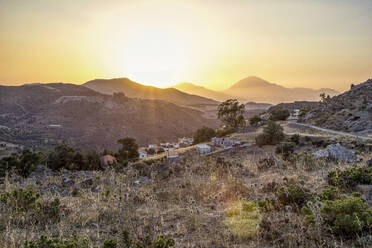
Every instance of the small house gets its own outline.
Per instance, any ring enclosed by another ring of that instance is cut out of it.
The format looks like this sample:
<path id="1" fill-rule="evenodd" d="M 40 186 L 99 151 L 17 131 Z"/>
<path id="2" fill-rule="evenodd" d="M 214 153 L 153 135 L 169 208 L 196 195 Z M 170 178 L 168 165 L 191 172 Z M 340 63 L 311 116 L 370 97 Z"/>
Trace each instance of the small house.
<path id="1" fill-rule="evenodd" d="M 205 154 L 211 152 L 212 149 L 211 146 L 204 144 L 199 144 L 197 145 L 196 146 L 196 147 L 200 154 Z"/>
<path id="2" fill-rule="evenodd" d="M 147 158 L 148 154 L 147 156 L 147 152 L 141 151 L 139 153 L 139 157 L 140 159 Z"/>

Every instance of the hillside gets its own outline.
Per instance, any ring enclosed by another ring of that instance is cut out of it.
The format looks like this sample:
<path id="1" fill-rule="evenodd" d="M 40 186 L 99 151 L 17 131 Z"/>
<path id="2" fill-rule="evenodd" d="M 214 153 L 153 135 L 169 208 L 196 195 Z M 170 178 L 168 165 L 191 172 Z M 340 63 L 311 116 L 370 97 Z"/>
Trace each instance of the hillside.
<path id="1" fill-rule="evenodd" d="M 0 86 L 0 140 L 8 141 L 19 144 L 24 144 L 29 146 L 46 147 L 55 145 L 56 143 L 65 142 L 73 146 L 88 149 L 93 148 L 100 149 L 116 147 L 116 142 L 119 138 L 127 136 L 135 137 L 140 144 L 151 142 L 174 139 L 178 137 L 191 135 L 198 128 L 204 125 L 214 126 L 216 121 L 204 118 L 202 112 L 163 101 L 157 100 L 148 100 L 127 98 L 123 95 L 116 94 L 112 96 L 102 94 L 82 86 L 68 84 L 56 83 L 54 84 L 37 84 L 18 86 Z"/>
<path id="2" fill-rule="evenodd" d="M 117 78 L 115 79 L 97 79 L 89 81 L 82 85 L 84 86 L 104 94 L 112 94 L 115 92 L 123 92 L 127 96 L 132 98 L 153 99 L 162 100 L 170 102 L 175 104 L 187 106 L 204 105 L 214 105 L 219 103 L 214 100 L 203 97 L 195 95 L 188 94 L 180 91 L 176 89 L 170 88 L 163 89 L 151 86 L 147 86 L 134 82 L 127 78 Z"/>
<path id="3" fill-rule="evenodd" d="M 174 86 L 172 87 L 174 88 L 189 94 L 199 95 L 200 96 L 213 99 L 220 101 L 224 101 L 228 99 L 233 98 L 233 96 L 231 96 L 222 92 L 211 90 L 204 87 L 200 86 L 190 83 L 181 83 Z"/>
<path id="4" fill-rule="evenodd" d="M 327 103 L 323 103 L 320 107 L 313 110 L 305 116 L 305 122 L 319 126 L 332 129 L 339 130 L 363 133 L 367 134 L 372 133 L 372 79 L 370 79 L 365 82 L 354 86 L 348 91 L 337 96 L 332 97 Z"/>
<path id="5" fill-rule="evenodd" d="M 321 89 L 317 90 L 305 88 L 288 88 L 269 82 L 257 77 L 252 76 L 243 79 L 239 81 L 228 89 L 222 92 L 223 93 L 234 96 L 239 99 L 244 100 L 259 102 L 279 103 L 283 102 L 302 101 L 315 101 L 319 100 L 320 93 L 325 93 L 333 96 L 339 93 L 335 90 L 329 89 Z"/>

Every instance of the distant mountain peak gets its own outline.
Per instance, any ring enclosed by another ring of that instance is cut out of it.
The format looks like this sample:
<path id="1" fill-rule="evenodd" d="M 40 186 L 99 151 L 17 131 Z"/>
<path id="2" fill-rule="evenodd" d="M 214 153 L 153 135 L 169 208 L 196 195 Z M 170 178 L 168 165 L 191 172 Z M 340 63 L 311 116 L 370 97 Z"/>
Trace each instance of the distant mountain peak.
<path id="1" fill-rule="evenodd" d="M 260 87 L 275 86 L 275 84 L 269 82 L 263 79 L 256 76 L 249 76 L 239 81 L 230 87 L 230 89 L 239 88 L 256 87 Z"/>

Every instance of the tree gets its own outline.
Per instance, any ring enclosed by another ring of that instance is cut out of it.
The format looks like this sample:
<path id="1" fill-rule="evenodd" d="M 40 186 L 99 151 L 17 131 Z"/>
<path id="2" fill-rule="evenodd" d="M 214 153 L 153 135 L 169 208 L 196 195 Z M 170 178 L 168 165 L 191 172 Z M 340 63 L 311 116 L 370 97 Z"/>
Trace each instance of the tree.
<path id="1" fill-rule="evenodd" d="M 289 110 L 281 108 L 274 108 L 270 113 L 270 120 L 274 121 L 285 120 L 290 116 L 290 114 Z"/>
<path id="2" fill-rule="evenodd" d="M 246 126 L 246 122 L 244 116 L 245 109 L 245 105 L 244 104 L 240 104 L 236 99 L 230 99 L 220 104 L 218 108 L 218 118 L 228 126 L 236 130 L 240 128 L 244 128 Z"/>
<path id="3" fill-rule="evenodd" d="M 262 118 L 258 115 L 257 115 L 253 116 L 253 117 L 249 119 L 250 125 L 253 126 L 257 125 L 258 123 L 262 121 Z"/>
<path id="4" fill-rule="evenodd" d="M 154 155 L 156 152 L 154 148 L 149 148 L 148 150 L 147 148 L 147 153 L 150 155 Z"/>
<path id="5" fill-rule="evenodd" d="M 196 144 L 209 141 L 212 140 L 210 139 L 216 136 L 216 133 L 214 129 L 207 127 L 201 127 L 203 128 L 199 128 L 194 135 L 193 140 L 194 140 L 194 144 Z"/>
<path id="6" fill-rule="evenodd" d="M 262 133 L 256 137 L 256 143 L 258 146 L 269 145 L 275 145 L 282 141 L 284 138 L 283 128 L 278 124 L 272 121 L 269 121 L 267 125 L 268 126 L 265 126 Z"/>
<path id="7" fill-rule="evenodd" d="M 321 102 L 322 103 L 326 104 L 330 102 L 331 98 L 330 95 L 326 95 L 325 93 L 322 93 L 320 94 Z"/>
<path id="8" fill-rule="evenodd" d="M 139 155 L 138 151 L 139 147 L 134 138 L 127 137 L 119 140 L 118 139 L 118 143 L 121 144 L 122 147 L 119 149 L 116 157 L 120 160 L 126 162 L 128 161 L 137 159 L 139 156 Z"/>

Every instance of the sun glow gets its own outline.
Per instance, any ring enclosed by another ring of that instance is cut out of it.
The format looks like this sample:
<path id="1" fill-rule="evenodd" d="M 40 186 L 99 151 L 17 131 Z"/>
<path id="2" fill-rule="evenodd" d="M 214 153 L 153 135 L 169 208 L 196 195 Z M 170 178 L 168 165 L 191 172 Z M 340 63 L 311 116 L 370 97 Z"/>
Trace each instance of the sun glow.
<path id="1" fill-rule="evenodd" d="M 117 73 L 123 72 L 128 77 L 136 81 L 146 84 L 162 87 L 168 86 L 177 79 L 177 77 L 187 65 L 187 52 L 188 48 L 186 42 L 182 39 L 180 35 L 169 30 L 155 29 L 138 30 L 133 34 L 125 37 L 119 38 L 119 42 L 117 47 L 118 57 L 113 62 L 111 66 L 117 69 Z"/>

